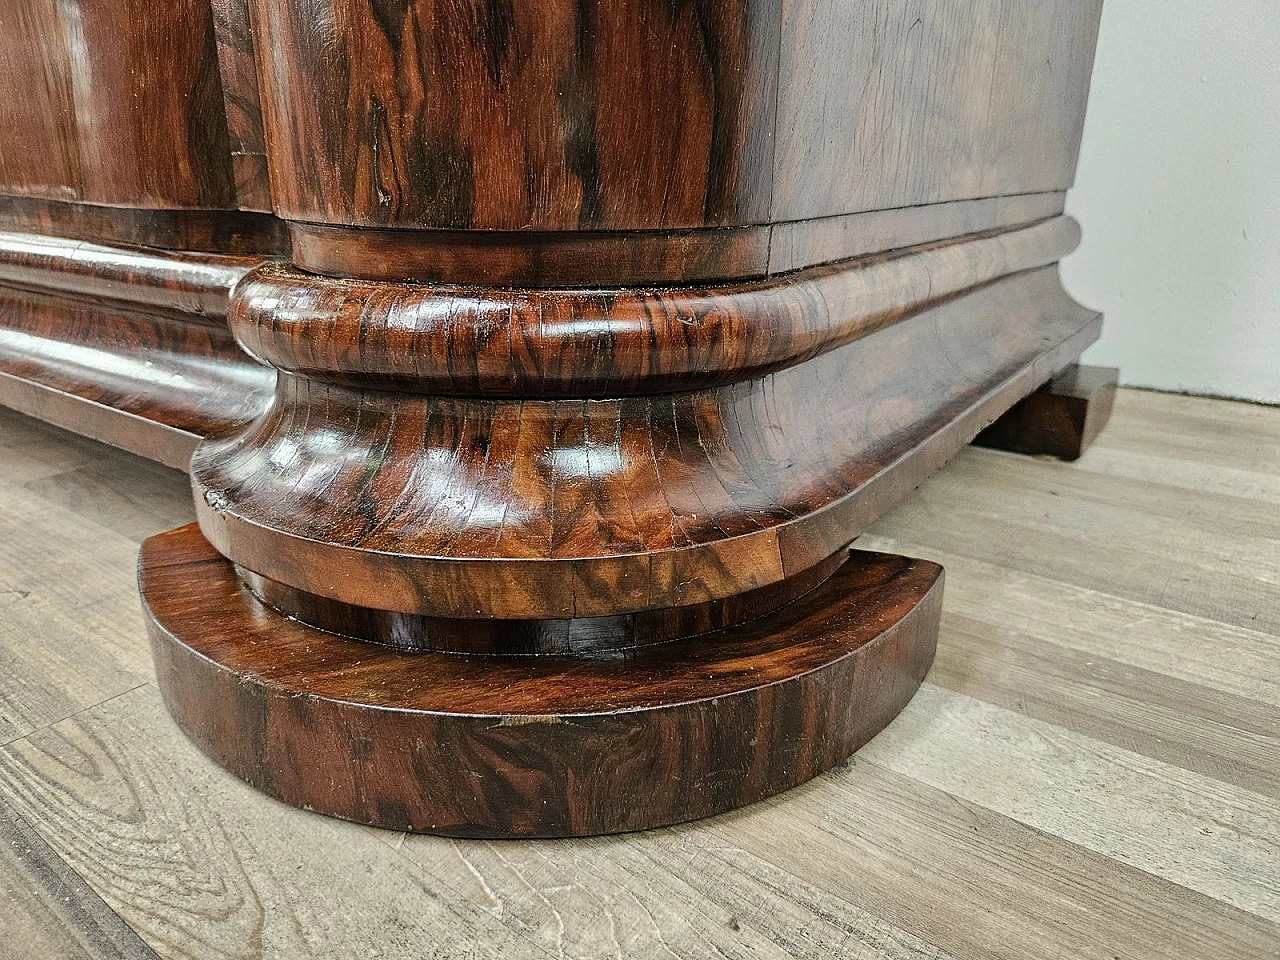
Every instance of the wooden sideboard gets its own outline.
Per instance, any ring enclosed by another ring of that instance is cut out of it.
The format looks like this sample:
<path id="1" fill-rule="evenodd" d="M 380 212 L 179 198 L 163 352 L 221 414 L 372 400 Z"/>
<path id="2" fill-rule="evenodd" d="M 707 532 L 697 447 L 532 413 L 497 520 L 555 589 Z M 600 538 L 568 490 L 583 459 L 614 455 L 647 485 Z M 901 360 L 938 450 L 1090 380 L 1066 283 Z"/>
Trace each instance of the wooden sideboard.
<path id="1" fill-rule="evenodd" d="M 177 722 L 219 764 L 285 801 L 364 823 L 465 836 L 566 836 L 638 829 L 717 813 L 786 789 L 840 762 L 884 726 L 908 701 L 931 664 L 941 610 L 942 568 L 914 559 L 848 550 L 861 531 L 977 435 L 1004 447 L 1074 456 L 1104 423 L 1115 375 L 1073 368 L 1102 321 L 1063 292 L 1056 266 L 1081 236 L 1062 206 L 1075 171 L 1101 0 L 184 0 L 0 0 L 0 403 L 190 472 L 198 521 L 144 544 L 139 579 L 162 691 Z"/>

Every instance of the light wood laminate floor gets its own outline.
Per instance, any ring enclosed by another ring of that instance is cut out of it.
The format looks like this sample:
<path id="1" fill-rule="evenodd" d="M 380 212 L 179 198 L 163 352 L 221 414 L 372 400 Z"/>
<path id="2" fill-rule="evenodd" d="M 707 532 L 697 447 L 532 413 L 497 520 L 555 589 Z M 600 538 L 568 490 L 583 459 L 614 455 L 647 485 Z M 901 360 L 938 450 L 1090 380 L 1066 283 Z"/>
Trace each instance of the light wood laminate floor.
<path id="1" fill-rule="evenodd" d="M 1280 409 L 1122 390 L 1111 427 L 1076 465 L 969 448 L 859 542 L 937 560 L 948 572 L 938 660 L 918 696 L 888 729 L 841 768 L 783 796 L 706 822 L 642 834 L 582 841 L 492 843 L 405 836 L 339 822 L 286 807 L 256 793 L 201 756 L 168 719 L 155 686 L 133 578 L 139 540 L 192 519 L 185 476 L 9 413 L 0 413 L 0 957 L 777 958 L 1259 958 L 1280 956 Z"/>

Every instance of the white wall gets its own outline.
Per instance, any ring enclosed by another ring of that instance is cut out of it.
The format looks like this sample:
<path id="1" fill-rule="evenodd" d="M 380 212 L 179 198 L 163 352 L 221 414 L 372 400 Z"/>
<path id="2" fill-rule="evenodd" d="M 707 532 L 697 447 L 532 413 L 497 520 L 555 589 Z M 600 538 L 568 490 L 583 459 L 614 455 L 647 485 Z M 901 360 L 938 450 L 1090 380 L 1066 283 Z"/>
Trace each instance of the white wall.
<path id="1" fill-rule="evenodd" d="M 1122 383 L 1280 403 L 1280 0 L 1106 0 L 1077 182 L 1066 209 L 1083 223 L 1082 248 L 1062 264 L 1066 286 L 1080 302 L 1107 313 L 1102 340 L 1085 355 L 1086 362 L 1121 367 Z"/>

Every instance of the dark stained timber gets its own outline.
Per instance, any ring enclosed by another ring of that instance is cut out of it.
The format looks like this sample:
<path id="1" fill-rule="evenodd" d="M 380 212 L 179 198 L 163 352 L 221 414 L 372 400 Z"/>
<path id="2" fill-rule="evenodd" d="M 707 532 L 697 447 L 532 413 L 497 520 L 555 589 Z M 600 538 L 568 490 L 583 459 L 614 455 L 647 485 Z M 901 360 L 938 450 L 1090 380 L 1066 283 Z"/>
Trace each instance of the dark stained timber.
<path id="1" fill-rule="evenodd" d="M 988 231 L 1012 229 L 1062 214 L 1064 197 L 1060 191 L 936 204 L 931 206 L 872 211 L 803 221 L 683 230 L 615 231 L 377 230 L 304 223 L 291 223 L 293 263 L 308 273 L 377 281 L 553 288 L 641 286 L 764 277 Z"/>
<path id="2" fill-rule="evenodd" d="M 261 213 L 230 210 L 120 208 L 26 197 L 0 197 L 0 228 L 7 232 L 46 235 L 87 241 L 99 244 L 150 248 L 157 251 L 205 252 L 235 255 L 284 256 L 288 251 L 288 230 L 277 218 Z"/>
<path id="3" fill-rule="evenodd" d="M 445 652 L 500 655 L 591 654 L 632 649 L 673 640 L 695 637 L 762 617 L 822 584 L 843 561 L 839 553 L 787 580 L 720 599 L 679 607 L 605 616 L 537 620 L 444 618 L 355 606 L 292 588 L 237 566 L 237 576 L 261 602 L 297 621 L 332 633 L 409 652 L 441 651 Z"/>
<path id="4" fill-rule="evenodd" d="M 419 0 L 384 3 L 365 0 L 251 0 L 260 39 L 274 54 L 259 60 L 276 211 L 289 220 L 362 226 L 497 230 L 660 229 L 768 221 L 780 9 L 776 0 L 701 0 L 697 3 L 553 0 L 471 3 Z"/>
<path id="5" fill-rule="evenodd" d="M 400 653 L 325 633 L 279 616 L 245 591 L 228 564 L 190 525 L 146 541 L 140 563 L 140 582 L 162 693 L 179 724 L 206 753 L 246 781 L 289 803 L 377 826 L 466 837 L 576 836 L 642 829 L 715 814 L 775 794 L 828 770 L 877 733 L 910 700 L 932 662 L 941 607 L 942 571 L 935 563 L 857 552 L 822 586 L 766 618 L 693 640 L 675 641 L 616 655 L 523 658 Z"/>
<path id="6" fill-rule="evenodd" d="M 0 193 L 105 206 L 157 209 L 235 209 L 237 198 L 211 9 L 208 0 L 0 0 L 0 131 Z"/>
<path id="7" fill-rule="evenodd" d="M 273 372 L 250 359 L 233 339 L 225 323 L 232 289 L 259 260 L 220 255 L 166 253 L 82 243 L 56 237 L 0 233 L 0 402 L 28 414 L 184 470 L 199 440 L 240 426 L 263 410 L 274 384 Z"/>
<path id="8" fill-rule="evenodd" d="M 915 313 L 1003 277 L 1053 265 L 1078 245 L 1080 228 L 1072 218 L 1058 216 L 1015 229 L 991 231 L 754 281 L 710 286 L 596 288 L 569 290 L 324 281 L 283 264 L 265 264 L 243 280 L 231 313 L 233 331 L 251 354 L 283 371 L 332 384 L 449 396 L 617 398 L 742 382 L 788 368 L 869 335 Z"/>
<path id="9" fill-rule="evenodd" d="M 1119 373 L 1118 369 L 1073 365 L 1060 372 L 1039 390 L 1016 405 L 974 440 L 977 445 L 1021 453 L 1050 455 L 1065 460 L 1077 460 L 1107 424 L 1111 414 Z"/>
<path id="10" fill-rule="evenodd" d="M 140 575 L 161 686 L 175 718 L 215 760 L 283 800 L 370 824 L 467 836 L 564 836 L 638 829 L 724 811 L 807 780 L 847 756 L 901 709 L 928 669 L 939 619 L 941 570 L 906 558 L 847 553 L 860 533 L 977 435 L 1007 447 L 1076 456 L 1105 423 L 1115 376 L 1072 366 L 1099 334 L 1102 319 L 1064 293 L 1056 268 L 1081 237 L 1063 205 L 1075 171 L 1101 0 L 689 0 L 0 0 L 0 402 L 190 472 L 198 524 L 147 541 Z"/>
<path id="11" fill-rule="evenodd" d="M 1053 266 L 1015 274 L 897 321 L 841 347 L 765 376 L 685 391 L 608 399 L 566 398 L 495 399 L 359 389 L 282 371 L 269 409 L 245 429 L 202 445 L 191 462 L 197 514 L 206 537 L 237 564 L 274 581 L 349 604 L 432 616 L 531 619 L 602 616 L 703 603 L 785 580 L 830 557 L 1019 399 L 1079 355 L 1097 337 L 1101 318 L 1066 297 Z M 416 361 L 425 354 L 404 331 L 380 341 L 356 324 L 347 332 L 298 340 L 314 365 L 345 355 L 353 369 L 362 365 L 367 343 L 371 362 L 393 361 L 381 344 L 396 345 Z M 284 298 L 281 312 L 295 319 L 306 313 Z M 251 279 L 238 289 L 252 297 Z"/>
<path id="12" fill-rule="evenodd" d="M 1064 191 L 1074 172 L 1102 0 L 1044 0 L 1031 6 L 1000 0 L 890 0 L 870 7 L 845 0 L 609 0 L 546 0 L 461 4 L 440 0 L 311 0 L 251 0 L 260 37 L 276 54 L 261 60 L 264 113 L 277 211 L 289 220 L 361 227 L 520 230 L 646 230 L 755 225 L 1014 194 Z"/>
<path id="13" fill-rule="evenodd" d="M 271 211 L 271 197 L 259 86 L 255 58 L 255 45 L 251 26 L 248 0 L 210 0 L 229 139 L 229 143 L 238 207 L 243 210 Z"/>

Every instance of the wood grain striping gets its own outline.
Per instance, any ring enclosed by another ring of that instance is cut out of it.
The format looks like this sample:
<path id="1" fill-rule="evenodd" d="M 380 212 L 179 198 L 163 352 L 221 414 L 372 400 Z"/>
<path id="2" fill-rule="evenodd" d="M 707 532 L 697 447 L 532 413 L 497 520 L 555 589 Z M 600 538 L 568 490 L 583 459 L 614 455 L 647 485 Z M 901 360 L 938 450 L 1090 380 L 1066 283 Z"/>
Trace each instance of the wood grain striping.
<path id="1" fill-rule="evenodd" d="M 917 731 L 937 718 L 914 704 L 871 745 L 877 760 L 859 760 L 787 796 L 706 822 L 652 833 L 596 840 L 480 844 L 373 831 L 325 820 L 267 800 L 206 761 L 175 730 L 149 685 L 11 743 L 2 751 L 0 790 L 20 816 L 163 956 L 382 954 L 396 959 L 471 950 L 479 957 L 601 956 L 929 958 L 1159 958 L 1193 956 L 1253 960 L 1274 954 L 1280 927 L 1225 899 L 1270 912 L 1264 876 L 1248 868 L 1279 839 L 1272 821 L 1237 839 L 1222 830 L 1209 796 L 1235 812 L 1250 808 L 1279 767 L 1280 683 L 1275 633 L 1222 621 L 1222 601 L 1254 576 L 1246 564 L 1226 564 L 1209 590 L 1132 598 L 1140 581 L 1123 549 L 1094 551 L 1089 543 L 1130 527 L 1125 546 L 1171 552 L 1159 531 L 1170 511 L 1194 514 L 1195 525 L 1179 529 L 1173 569 L 1192 571 L 1214 553 L 1213 528 L 1242 531 L 1249 503 L 1264 523 L 1276 508 L 1268 493 L 1280 444 L 1280 410 L 1120 390 L 1109 431 L 1076 464 L 1036 463 L 989 451 L 968 451 L 863 538 L 875 549 L 908 549 L 947 563 L 949 586 L 931 696 L 948 706 L 950 755 L 935 758 Z M 69 655 L 0 672 L 0 692 L 8 696 L 38 669 L 50 684 L 70 682 L 95 644 L 145 670 L 148 659 L 118 535 L 98 532 L 103 498 L 134 497 L 133 534 L 160 532 L 189 501 L 174 485 L 137 486 L 133 457 L 0 413 L 0 501 L 14 511 L 0 567 L 40 604 L 30 621 L 57 637 L 56 610 L 79 592 L 87 602 Z M 1029 508 L 1019 498 L 1028 465 L 1055 479 L 1058 526 L 1081 536 L 1051 540 L 1025 524 Z M 993 534 L 955 504 L 965 487 L 999 519 L 1020 521 Z M 84 469 L 92 457 L 103 469 L 73 498 L 60 474 Z M 1060 790 L 1083 770 L 1100 778 L 1095 797 Z M 60 567 L 61 538 L 76 538 L 84 553 L 74 572 Z M 885 767 L 910 755 L 934 785 Z M 1253 858 L 1223 874 L 1221 852 L 1235 845 Z M 1050 781 L 1054 805 L 1025 785 L 1025 770 Z M 0 618 L 0 639 L 24 642 L 30 629 Z M 1163 777 L 1192 789 L 1187 801 L 1159 794 Z M 1114 494 L 1137 524 L 1099 512 Z M 1030 536 L 1033 553 L 1010 553 L 1000 539 Z M 1170 826 L 1157 850 L 1147 838 L 1153 818 Z M 1154 872 L 1123 862 L 1146 849 Z M 1195 511 L 1186 509 L 1197 488 L 1209 494 Z M 1081 586 L 1081 555 L 1096 569 Z M 1074 842 L 1057 835 L 1074 822 Z"/>
<path id="2" fill-rule="evenodd" d="M 203 443 L 191 462 L 202 531 L 221 553 L 248 570 L 297 589 L 352 605 L 447 617 L 529 619 L 602 616 L 705 603 L 793 577 L 833 555 L 1015 401 L 1074 359 L 1097 335 L 1100 318 L 1067 298 L 1051 266 L 1007 277 L 769 377 L 702 390 L 600 401 L 483 399 L 357 390 L 281 373 L 270 409 L 241 431 Z M 337 345 L 359 339 L 358 310 L 335 337 Z M 297 346 L 306 361 L 312 347 L 329 354 L 328 341 L 304 338 Z M 574 438 L 608 436 L 603 449 Z M 403 347 L 390 332 L 383 342 Z"/>
<path id="3" fill-rule="evenodd" d="M 64 960 L 155 960 L 156 956 L 129 926 L 103 902 L 73 870 L 52 851 L 35 830 L 0 801 L 0 939 L 7 952 L 19 947 L 30 956 L 42 956 Z"/>
<path id="4" fill-rule="evenodd" d="M 225 106 L 230 152 L 238 209 L 271 213 L 271 194 L 254 41 L 250 19 L 249 0 L 210 0 L 222 92 Z"/>
<path id="5" fill-rule="evenodd" d="M 287 265 L 266 262 L 247 275 L 236 292 L 232 312 L 232 331 L 247 351 L 272 367 L 318 381 L 351 387 L 449 396 L 621 398 L 638 394 L 666 394 L 745 381 L 799 365 L 994 282 L 1052 266 L 1078 246 L 1081 230 L 1073 219 L 1059 216 L 1005 230 L 993 230 L 791 273 L 767 280 L 712 286 L 533 289 L 326 281 Z M 1060 295 L 1045 291 L 1043 309 L 1059 309 Z"/>
<path id="6" fill-rule="evenodd" d="M 575 651 L 573 656 L 481 656 L 433 652 L 409 654 L 322 632 L 265 609 L 242 587 L 231 564 L 215 552 L 193 524 L 146 540 L 139 563 L 139 583 L 161 691 L 177 723 L 210 757 L 260 789 L 296 806 L 376 826 L 461 837 L 561 837 L 626 832 L 709 816 L 778 793 L 828 770 L 881 730 L 911 697 L 932 662 L 942 595 L 942 568 L 891 555 L 853 554 L 826 582 L 770 614 L 714 633 L 614 652 Z M 635 781 L 648 779 L 654 789 L 636 795 Z"/>
<path id="7" fill-rule="evenodd" d="M 209 0 L 114 0 L 108 4 L 89 0 L 3 0 L 0 9 L 0 119 L 6 140 L 0 163 L 0 193 L 51 200 L 158 209 L 233 209 L 237 202 Z"/>

